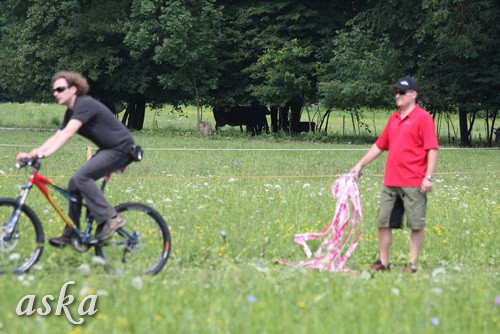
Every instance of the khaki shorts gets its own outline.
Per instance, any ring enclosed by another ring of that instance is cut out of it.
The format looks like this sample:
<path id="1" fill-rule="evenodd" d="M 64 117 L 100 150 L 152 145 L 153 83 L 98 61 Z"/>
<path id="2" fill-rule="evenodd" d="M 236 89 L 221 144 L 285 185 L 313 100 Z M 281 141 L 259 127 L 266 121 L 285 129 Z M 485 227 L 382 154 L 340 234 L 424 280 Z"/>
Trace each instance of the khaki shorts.
<path id="1" fill-rule="evenodd" d="M 378 216 L 377 227 L 401 228 L 402 226 L 403 215 L 405 212 L 408 229 L 416 230 L 420 230 L 425 227 L 427 200 L 426 194 L 420 193 L 420 187 L 388 187 L 384 186 L 381 193 L 380 204 Z"/>

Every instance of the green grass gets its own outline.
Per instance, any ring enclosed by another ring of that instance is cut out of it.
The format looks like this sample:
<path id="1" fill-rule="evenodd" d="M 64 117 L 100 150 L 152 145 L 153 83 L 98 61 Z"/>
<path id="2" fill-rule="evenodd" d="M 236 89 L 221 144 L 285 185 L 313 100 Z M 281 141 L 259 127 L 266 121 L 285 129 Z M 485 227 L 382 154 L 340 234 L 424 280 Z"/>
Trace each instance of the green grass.
<path id="1" fill-rule="evenodd" d="M 320 141 L 331 143 L 359 143 L 363 144 L 371 142 L 381 133 L 387 121 L 388 116 L 393 110 L 376 111 L 366 110 L 361 113 L 364 126 L 353 126 L 350 113 L 344 111 L 334 110 L 330 116 L 327 135 L 323 133 L 297 135 L 294 140 Z M 56 129 L 59 125 L 65 108 L 53 104 L 19 103 L 0 103 L 0 127 L 19 127 L 37 129 Z M 144 129 L 164 134 L 189 135 L 198 131 L 196 127 L 196 110 L 193 106 L 183 107 L 181 113 L 177 112 L 170 106 L 166 106 L 160 109 L 147 109 L 144 124 Z M 435 122 L 442 146 L 458 145 L 460 137 L 458 115 L 437 115 Z M 485 119 L 478 118 L 475 122 L 471 135 L 473 143 L 478 146 L 482 146 L 486 140 Z M 317 108 L 311 108 L 303 111 L 302 121 L 306 121 L 310 118 L 319 125 L 320 120 L 325 111 Z M 229 137 L 242 137 L 239 127 L 224 126 L 220 132 L 220 136 Z M 215 130 L 215 121 L 210 108 L 203 108 L 202 119 L 208 121 Z M 273 140 L 284 137 L 287 141 L 289 136 L 285 134 L 272 135 Z M 123 112 L 118 116 L 123 118 Z M 270 115 L 267 120 L 270 122 Z"/>
<path id="2" fill-rule="evenodd" d="M 294 141 L 285 136 L 245 137 L 231 131 L 207 139 L 194 130 L 193 117 L 183 118 L 173 115 L 172 120 L 180 123 L 160 130 L 151 129 L 133 134 L 146 151 L 144 161 L 131 165 L 125 174 L 114 176 L 107 197 L 115 204 L 131 200 L 146 202 L 164 215 L 172 231 L 172 256 L 163 271 L 156 277 L 140 277 L 106 271 L 100 264 L 94 262 L 93 253 L 79 254 L 69 249 L 59 250 L 46 246 L 39 264 L 24 276 L 0 275 L 0 333 L 50 332 L 55 333 L 422 333 L 495 333 L 500 330 L 499 281 L 499 243 L 498 230 L 500 218 L 500 156 L 498 150 L 441 149 L 434 190 L 429 198 L 427 235 L 418 273 L 410 276 L 400 274 L 408 255 L 408 230 L 395 231 L 391 259 L 393 271 L 370 275 L 367 270 L 377 256 L 376 219 L 384 162 L 383 156 L 368 166 L 359 184 L 365 217 L 365 229 L 361 242 L 347 264 L 352 273 L 333 273 L 291 268 L 277 263 L 279 259 L 297 261 L 305 259 L 302 249 L 292 242 L 294 234 L 322 230 L 330 221 L 335 205 L 329 187 L 338 175 L 348 171 L 370 146 L 306 140 Z M 20 317 L 15 312 L 18 301 L 27 294 L 36 294 L 39 308 L 43 295 L 52 294 L 57 299 L 63 283 L 72 280 L 77 283 L 68 289 L 78 299 L 70 309 L 76 319 L 79 300 L 90 294 L 99 294 L 98 314 L 86 317 L 82 327 L 70 324 L 64 315 L 54 316 L 55 300 L 52 315 L 45 317 L 36 315 Z M 16 153 L 42 143 L 50 131 L 0 130 L 0 197 L 14 197 L 26 179 L 27 171 L 14 169 Z M 87 140 L 75 138 L 54 156 L 44 160 L 42 172 L 62 185 L 86 158 Z M 32 191 L 27 201 L 43 221 L 46 239 L 60 233 L 61 221 L 39 194 Z M 52 116 L 61 116 L 58 109 Z M 91 272 L 82 269 L 87 264 Z"/>

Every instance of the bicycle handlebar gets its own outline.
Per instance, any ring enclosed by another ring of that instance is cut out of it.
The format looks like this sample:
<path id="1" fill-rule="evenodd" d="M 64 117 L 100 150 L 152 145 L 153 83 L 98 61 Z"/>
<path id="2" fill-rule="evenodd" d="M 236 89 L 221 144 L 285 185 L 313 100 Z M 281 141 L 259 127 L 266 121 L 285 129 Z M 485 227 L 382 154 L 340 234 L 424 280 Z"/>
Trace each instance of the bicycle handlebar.
<path id="1" fill-rule="evenodd" d="M 27 159 L 23 159 L 17 163 L 16 163 L 15 167 L 19 169 L 28 166 L 32 166 L 34 169 L 39 170 L 41 165 L 38 159 L 30 158 L 25 158 Z"/>
<path id="2" fill-rule="evenodd" d="M 39 170 L 41 165 L 38 161 L 40 159 L 44 158 L 44 155 L 42 154 L 38 154 L 36 158 L 27 158 L 23 159 L 15 165 L 17 169 L 27 166 L 31 166 L 37 170 Z"/>

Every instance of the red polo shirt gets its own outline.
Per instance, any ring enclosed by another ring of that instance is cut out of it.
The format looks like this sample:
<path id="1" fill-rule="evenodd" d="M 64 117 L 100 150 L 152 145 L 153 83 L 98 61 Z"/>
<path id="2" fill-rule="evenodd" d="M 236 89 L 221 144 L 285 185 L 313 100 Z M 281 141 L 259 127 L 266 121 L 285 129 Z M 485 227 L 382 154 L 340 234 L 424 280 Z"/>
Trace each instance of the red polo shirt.
<path id="1" fill-rule="evenodd" d="M 381 150 L 388 150 L 388 155 L 385 169 L 384 180 L 384 186 L 405 187 L 420 187 L 427 169 L 427 154 L 429 149 L 438 149 L 439 146 L 433 119 L 428 112 L 423 109 L 417 104 L 413 110 L 402 120 L 399 111 L 392 113 L 384 130 L 375 143 Z"/>

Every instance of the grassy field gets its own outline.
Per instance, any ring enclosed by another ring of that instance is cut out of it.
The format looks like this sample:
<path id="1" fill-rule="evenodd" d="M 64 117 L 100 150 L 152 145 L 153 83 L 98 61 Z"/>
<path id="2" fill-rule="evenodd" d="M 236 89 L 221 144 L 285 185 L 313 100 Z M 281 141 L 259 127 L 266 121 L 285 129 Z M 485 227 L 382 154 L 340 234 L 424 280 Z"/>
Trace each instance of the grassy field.
<path id="1" fill-rule="evenodd" d="M 354 131 L 350 113 L 336 110 L 332 113 L 328 123 L 327 135 L 323 134 L 303 134 L 295 139 L 320 140 L 326 142 L 339 142 L 365 143 L 370 142 L 381 133 L 392 110 L 380 111 L 362 111 L 363 126 L 357 127 Z M 64 110 L 63 108 L 54 104 L 20 103 L 1 103 L 0 108 L 0 127 L 21 127 L 49 129 L 58 127 Z M 179 134 L 183 135 L 195 131 L 196 111 L 194 107 L 183 107 L 182 113 L 174 112 L 172 107 L 166 106 L 164 108 L 155 110 L 147 109 L 144 124 L 144 128 L 149 130 Z M 459 130 L 459 124 L 457 115 L 447 115 L 443 114 L 436 117 L 435 121 L 438 134 L 441 140 L 441 145 L 449 146 L 458 144 L 460 135 Z M 472 132 L 472 141 L 480 147 L 484 143 L 486 136 L 485 124 L 484 119 L 478 118 L 475 122 Z M 315 108 L 311 108 L 303 112 L 301 121 L 306 121 L 310 119 L 318 124 L 324 112 Z M 241 135 L 239 127 L 233 127 L 225 126 L 221 132 L 222 136 L 237 136 Z M 203 120 L 208 121 L 215 129 L 215 122 L 210 108 L 204 108 L 203 113 Z M 267 120 L 270 122 L 270 115 Z M 118 116 L 123 117 L 123 113 Z"/>
<path id="2" fill-rule="evenodd" d="M 173 249 L 171 258 L 162 272 L 154 277 L 132 275 L 127 272 L 108 272 L 94 257 L 92 251 L 81 255 L 68 248 L 60 250 L 46 246 L 39 264 L 26 275 L 0 274 L 0 333 L 50 332 L 55 333 L 418 333 L 497 333 L 500 329 L 499 223 L 500 219 L 500 155 L 498 149 L 441 149 L 434 190 L 429 198 L 427 235 L 418 273 L 404 276 L 401 271 L 407 260 L 409 231 L 394 231 L 391 272 L 372 274 L 368 269 L 377 256 L 376 217 L 385 158 L 380 158 L 367 167 L 359 184 L 365 218 L 365 230 L 358 248 L 348 262 L 349 273 L 334 273 L 292 268 L 277 263 L 279 259 L 297 261 L 306 259 L 302 249 L 292 242 L 295 234 L 322 230 L 330 221 L 335 206 L 330 187 L 339 174 L 347 172 L 370 146 L 307 140 L 294 141 L 282 136 L 245 137 L 233 129 L 211 138 L 202 137 L 195 129 L 192 114 L 185 118 L 167 114 L 157 116 L 158 127 L 147 124 L 147 130 L 133 134 L 146 151 L 144 161 L 131 165 L 125 174 L 116 176 L 111 183 L 107 197 L 115 204 L 132 200 L 148 203 L 163 214 L 171 228 Z M 37 146 L 51 133 L 46 131 L 0 129 L 0 197 L 14 197 L 26 179 L 27 171 L 14 168 L 16 153 Z M 62 185 L 86 158 L 87 140 L 75 138 L 55 156 L 43 161 L 42 172 Z M 88 295 L 98 294 L 98 313 L 85 316 L 83 325 L 72 325 L 64 314 L 54 315 L 61 288 L 68 280 L 76 283 L 67 289 L 77 300 L 69 307 L 74 319 L 78 319 L 78 304 Z M 35 112 L 25 119 L 25 107 L 17 110 L 17 124 L 0 117 L 0 126 L 7 126 L 54 127 L 62 113 L 59 107 L 45 106 L 43 118 Z M 43 221 L 46 239 L 60 233 L 61 221 L 39 194 L 33 192 L 27 201 Z M 17 303 L 26 295 L 37 295 L 35 307 L 42 307 L 42 296 L 53 295 L 52 312 L 49 316 L 17 316 Z M 37 117 L 48 119 L 48 123 L 33 122 Z"/>

